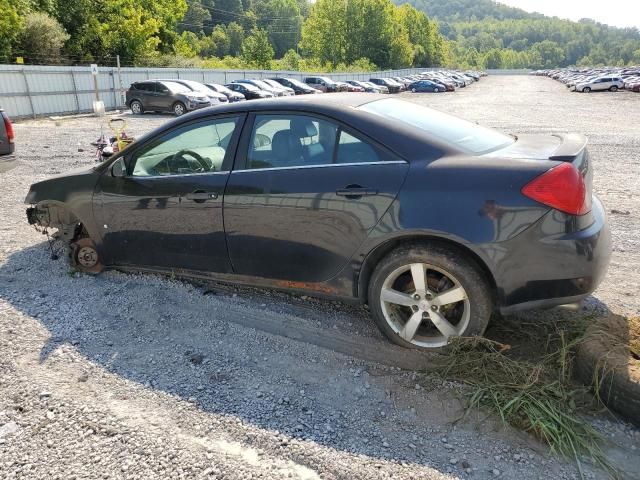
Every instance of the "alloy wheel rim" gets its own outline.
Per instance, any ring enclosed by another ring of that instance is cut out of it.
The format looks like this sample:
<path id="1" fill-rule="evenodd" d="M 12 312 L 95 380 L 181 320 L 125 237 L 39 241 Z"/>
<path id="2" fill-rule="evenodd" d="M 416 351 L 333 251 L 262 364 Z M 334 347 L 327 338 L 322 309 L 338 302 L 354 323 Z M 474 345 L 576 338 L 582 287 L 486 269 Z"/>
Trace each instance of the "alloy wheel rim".
<path id="1" fill-rule="evenodd" d="M 179 116 L 183 114 L 184 112 L 184 107 L 181 105 L 179 104 L 174 107 L 174 112 Z"/>
<path id="2" fill-rule="evenodd" d="M 461 336 L 468 327 L 470 319 L 470 303 L 466 291 L 459 281 L 450 273 L 441 268 L 425 263 L 412 263 L 398 268 L 389 274 L 383 284 L 380 295 L 380 302 L 383 315 L 389 326 L 404 340 L 416 346 L 426 348 L 435 348 L 447 345 L 451 336 Z"/>
<path id="3" fill-rule="evenodd" d="M 140 105 L 139 103 L 135 102 L 132 105 L 132 111 L 135 113 L 140 113 L 141 110 Z"/>

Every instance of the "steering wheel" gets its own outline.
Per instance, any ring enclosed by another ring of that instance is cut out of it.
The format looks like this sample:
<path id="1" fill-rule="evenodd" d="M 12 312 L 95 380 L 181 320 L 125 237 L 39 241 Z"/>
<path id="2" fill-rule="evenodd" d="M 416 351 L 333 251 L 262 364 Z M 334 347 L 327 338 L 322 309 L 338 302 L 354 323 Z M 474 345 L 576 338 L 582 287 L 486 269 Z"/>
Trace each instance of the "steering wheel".
<path id="1" fill-rule="evenodd" d="M 194 158 L 201 166 L 201 172 L 209 171 L 211 168 L 208 163 L 204 160 L 202 156 L 195 152 L 187 149 L 183 149 L 175 153 L 171 159 L 172 163 L 180 159 L 186 160 L 184 155 L 188 155 Z"/>

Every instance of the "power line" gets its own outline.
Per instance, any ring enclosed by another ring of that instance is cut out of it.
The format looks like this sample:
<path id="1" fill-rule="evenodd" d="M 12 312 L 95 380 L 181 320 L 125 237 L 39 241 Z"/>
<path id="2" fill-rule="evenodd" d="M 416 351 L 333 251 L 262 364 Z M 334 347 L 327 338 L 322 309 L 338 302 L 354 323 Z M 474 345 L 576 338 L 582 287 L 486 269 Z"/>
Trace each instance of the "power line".
<path id="1" fill-rule="evenodd" d="M 193 2 L 193 0 L 186 0 L 187 5 L 198 5 L 210 11 L 215 13 L 219 13 L 239 18 L 243 18 L 258 19 L 245 13 L 240 13 L 219 9 L 215 7 L 208 6 L 198 2 Z M 260 17 L 259 20 L 294 20 L 299 16 L 293 15 L 295 16 L 280 16 L 264 17 Z"/>

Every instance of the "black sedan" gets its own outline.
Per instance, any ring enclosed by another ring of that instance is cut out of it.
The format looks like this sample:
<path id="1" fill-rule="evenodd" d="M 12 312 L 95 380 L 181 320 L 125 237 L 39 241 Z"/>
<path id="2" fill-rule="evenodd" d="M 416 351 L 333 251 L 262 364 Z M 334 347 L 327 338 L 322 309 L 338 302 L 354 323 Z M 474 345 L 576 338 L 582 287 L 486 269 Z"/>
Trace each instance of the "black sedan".
<path id="1" fill-rule="evenodd" d="M 339 94 L 329 97 L 314 95 L 229 104 L 201 110 L 172 121 L 143 137 L 102 164 L 33 184 L 26 198 L 28 222 L 57 230 L 57 236 L 70 244 L 72 261 L 78 269 L 97 273 L 105 267 L 300 291 L 368 303 L 377 325 L 392 341 L 407 347 L 431 348 L 446 345 L 452 336 L 482 335 L 494 308 L 503 313 L 580 301 L 597 287 L 609 262 L 610 236 L 602 204 L 592 193 L 592 169 L 583 135 L 507 135 L 415 104 L 370 94 Z"/>
<path id="2" fill-rule="evenodd" d="M 322 92 L 294 78 L 284 77 L 276 77 L 272 79 L 277 82 L 286 87 L 293 89 L 296 95 L 309 94 L 313 94 L 322 93 Z"/>
<path id="3" fill-rule="evenodd" d="M 271 98 L 274 97 L 273 93 L 263 90 L 262 90 L 254 85 L 246 83 L 241 83 L 231 82 L 233 83 L 226 84 L 225 87 L 234 92 L 240 93 L 244 96 L 246 100 Z"/>

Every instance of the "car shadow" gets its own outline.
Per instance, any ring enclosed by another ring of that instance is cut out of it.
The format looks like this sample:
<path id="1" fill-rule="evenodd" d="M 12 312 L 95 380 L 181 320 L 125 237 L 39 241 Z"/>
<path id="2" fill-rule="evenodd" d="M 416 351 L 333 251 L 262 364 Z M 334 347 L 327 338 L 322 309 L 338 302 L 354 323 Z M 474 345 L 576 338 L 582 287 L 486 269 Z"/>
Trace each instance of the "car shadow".
<path id="1" fill-rule="evenodd" d="M 428 441 L 439 445 L 441 435 L 455 436 L 465 424 L 452 425 L 460 417 L 462 405 L 450 388 L 439 382 L 432 390 L 415 388 L 415 378 L 386 367 L 378 367 L 300 342 L 294 342 L 248 329 L 234 322 L 234 318 L 262 309 L 264 316 L 286 316 L 286 312 L 266 310 L 261 303 L 228 295 L 206 295 L 194 285 L 149 275 L 130 275 L 108 271 L 98 276 L 82 275 L 70 270 L 63 258 L 51 261 L 48 244 L 42 243 L 11 254 L 0 267 L 0 297 L 20 312 L 37 320 L 51 335 L 39 349 L 38 362 L 44 366 L 61 346 L 70 345 L 91 363 L 108 372 L 196 405 L 208 415 L 233 416 L 260 428 L 278 432 L 291 438 L 305 439 L 330 448 L 391 462 L 402 462 L 438 469 L 437 465 L 449 465 L 452 454 L 440 448 L 428 448 Z M 524 439 L 490 419 L 477 423 L 478 417 L 467 420 L 475 424 L 464 433 L 498 444 L 507 436 L 521 445 L 537 448 L 530 439 Z M 481 454 L 470 451 L 466 456 L 471 464 L 481 466 L 491 462 Z M 457 466 L 439 467 L 443 472 L 463 474 Z M 418 448 L 406 447 L 414 441 Z"/>

